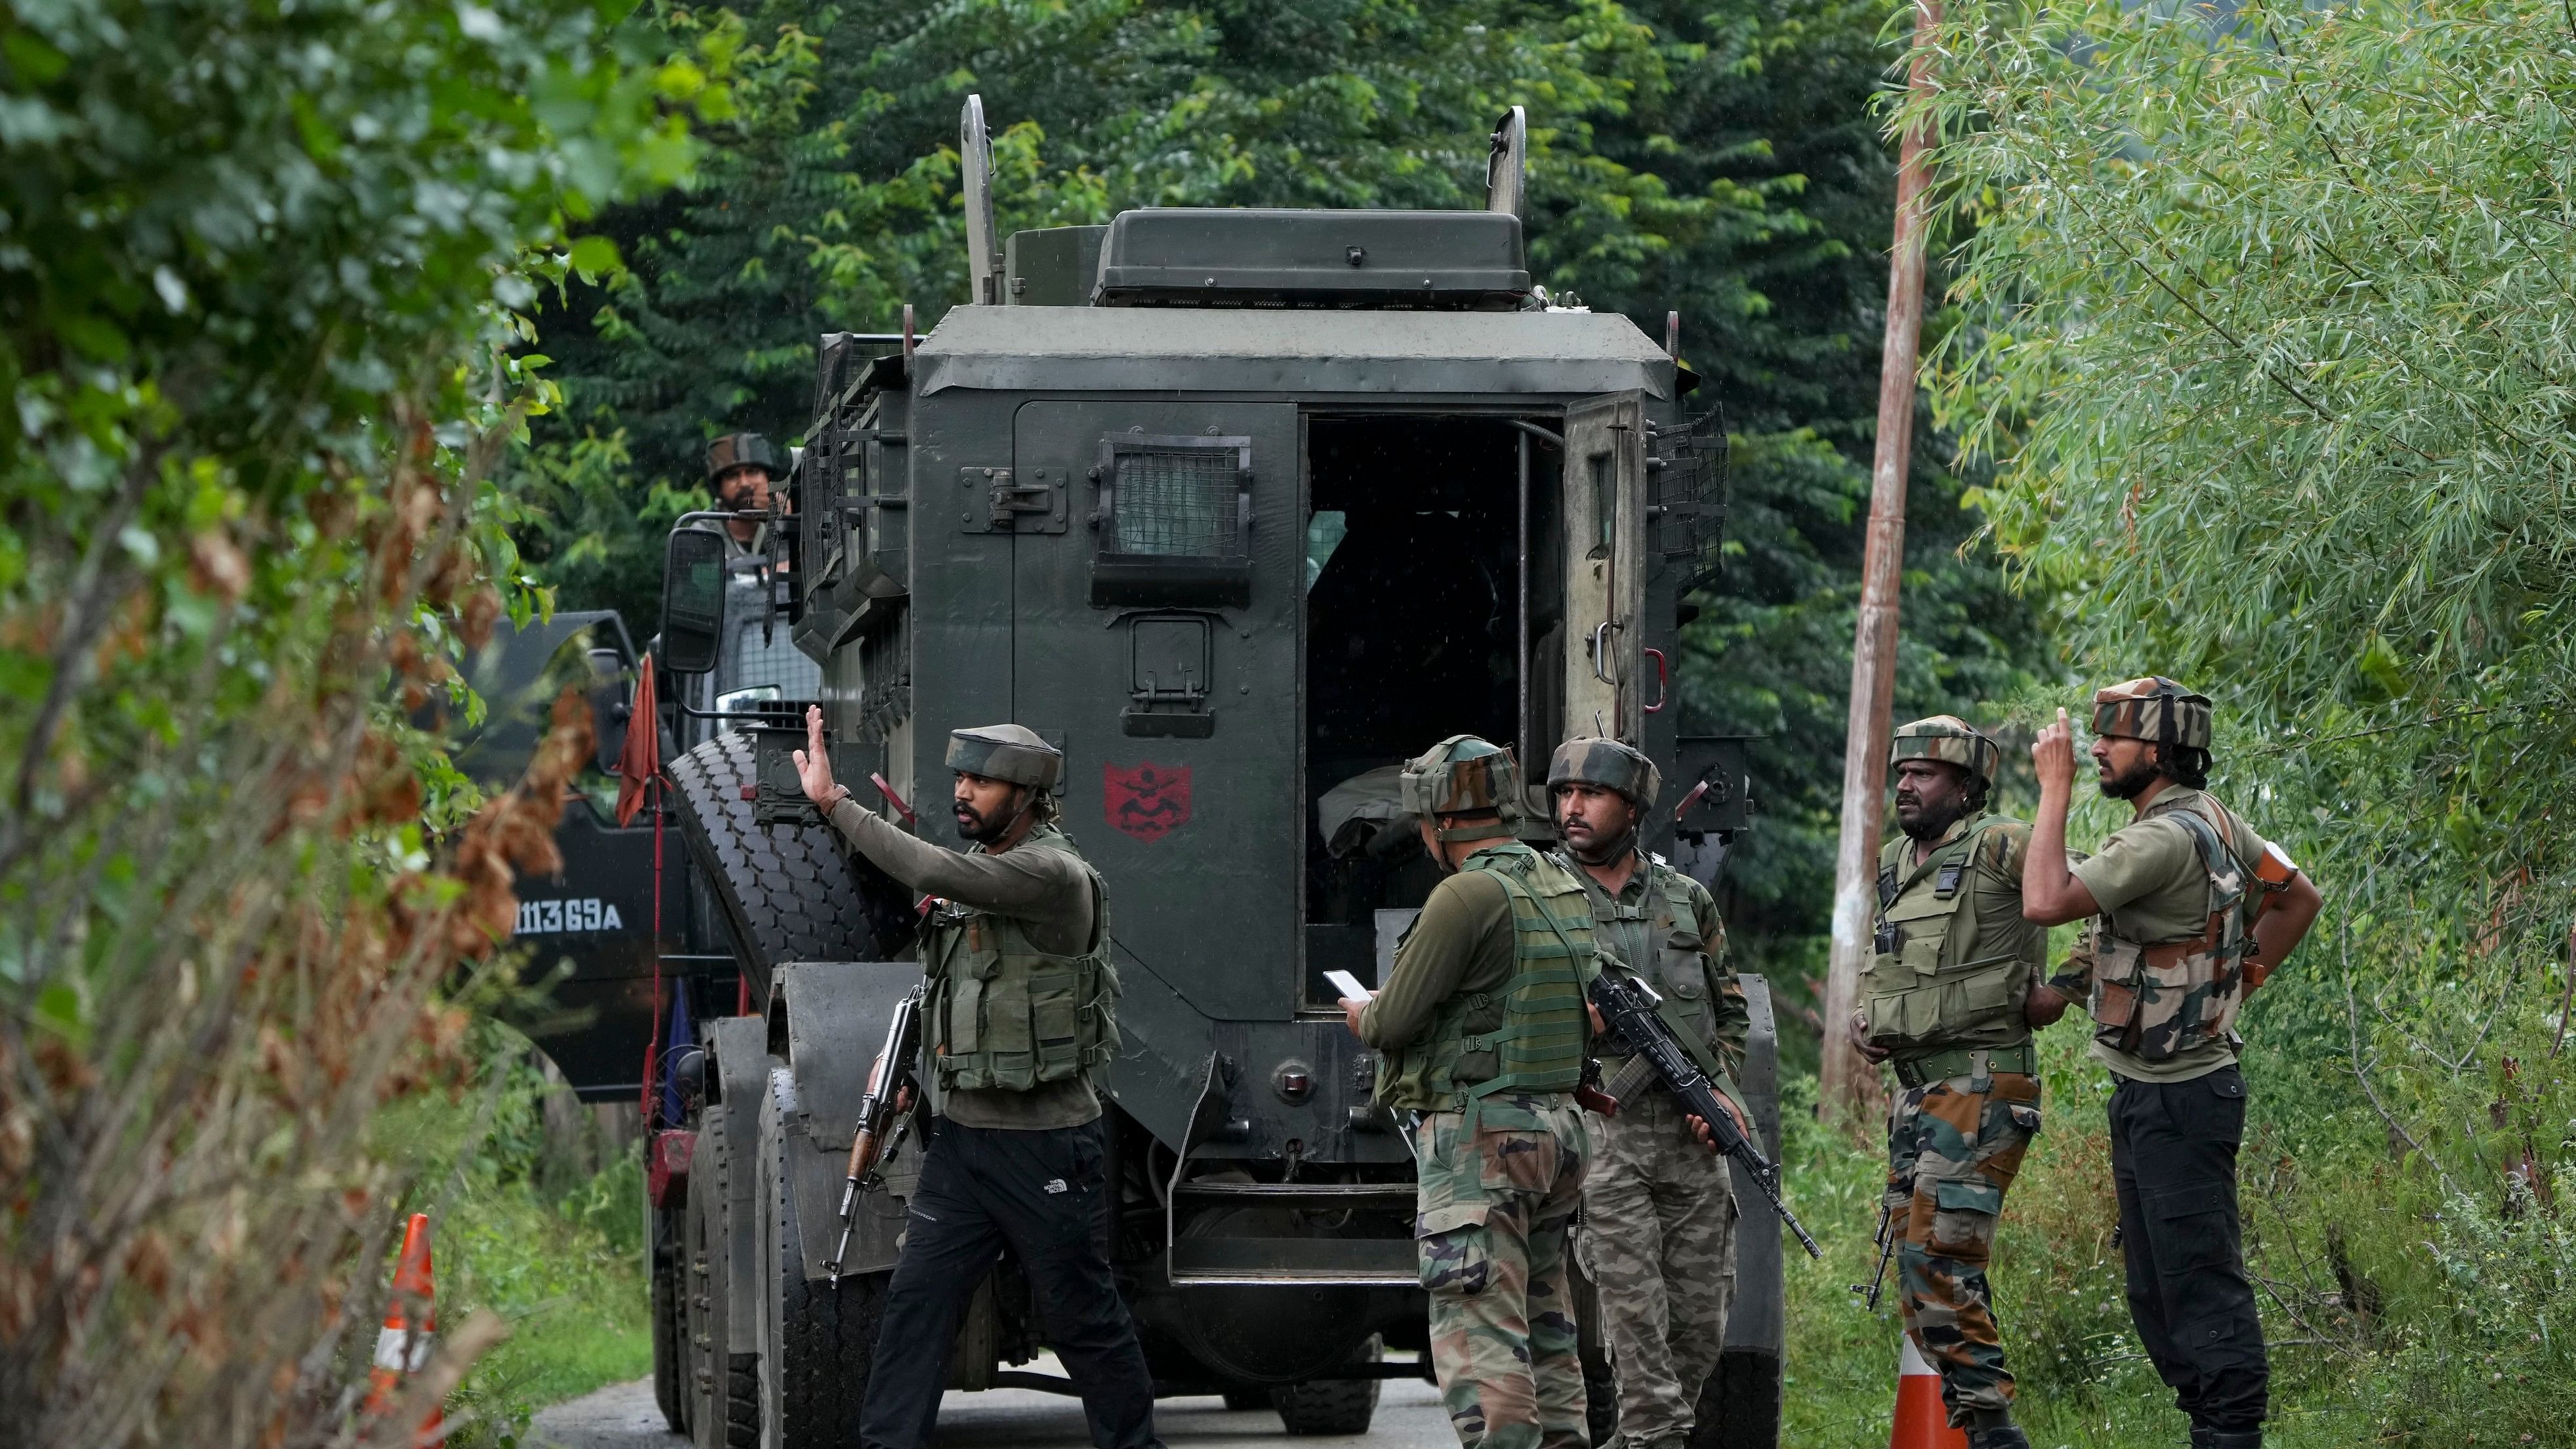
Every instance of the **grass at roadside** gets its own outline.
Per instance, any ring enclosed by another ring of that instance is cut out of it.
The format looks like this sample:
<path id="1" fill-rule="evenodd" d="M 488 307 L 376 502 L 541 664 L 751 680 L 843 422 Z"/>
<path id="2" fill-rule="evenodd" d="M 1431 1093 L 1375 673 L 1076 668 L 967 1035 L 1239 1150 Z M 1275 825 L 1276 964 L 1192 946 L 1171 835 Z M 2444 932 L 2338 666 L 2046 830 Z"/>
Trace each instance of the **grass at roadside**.
<path id="1" fill-rule="evenodd" d="M 514 1033 L 484 1027 L 485 1090 L 458 1104 L 440 1098 L 397 1103 L 378 1123 L 387 1155 L 418 1173 L 414 1206 L 431 1214 L 441 1323 L 454 1325 L 478 1308 L 490 1308 L 511 1325 L 511 1335 L 479 1361 L 450 1401 L 451 1418 L 470 1414 L 473 1420 L 448 1441 L 460 1449 L 515 1449 L 534 1410 L 651 1371 L 640 1164 L 635 1153 L 596 1139 L 567 1144 L 561 1125 L 550 1139 L 542 1117 L 548 1085 Z"/>
<path id="2" fill-rule="evenodd" d="M 2176 1449 L 2187 1437 L 2187 1423 L 2145 1359 L 2132 1331 L 2111 1231 L 2116 1221 L 2103 1110 L 2108 1091 L 2102 1070 L 2083 1061 L 2081 1033 L 2061 1030 L 2044 1038 L 2045 1124 L 2007 1201 L 1992 1273 L 2008 1360 L 2020 1380 L 2019 1419 L 2036 1449 Z M 1882 1449 L 1889 1441 L 1899 1343 L 1894 1270 L 1877 1314 L 1868 1313 L 1847 1285 L 1868 1282 L 1876 1260 L 1872 1239 L 1885 1167 L 1883 1153 L 1813 1123 L 1813 1076 L 1797 1076 L 1784 1083 L 1784 1151 L 1793 1207 L 1827 1250 L 1825 1260 L 1810 1263 L 1791 1243 L 1787 1263 L 1789 1312 L 1783 1444 L 1805 1449 Z M 2386 1390 L 2384 1362 L 2355 1362 L 2283 1325 L 2267 1302 L 2266 1328 L 2273 1341 L 2274 1409 L 2267 1442 L 2276 1449 L 2342 1449 L 2380 1439 L 2373 1413 Z M 2260 1140 L 2247 1148 L 2249 1164 L 2262 1149 Z"/>

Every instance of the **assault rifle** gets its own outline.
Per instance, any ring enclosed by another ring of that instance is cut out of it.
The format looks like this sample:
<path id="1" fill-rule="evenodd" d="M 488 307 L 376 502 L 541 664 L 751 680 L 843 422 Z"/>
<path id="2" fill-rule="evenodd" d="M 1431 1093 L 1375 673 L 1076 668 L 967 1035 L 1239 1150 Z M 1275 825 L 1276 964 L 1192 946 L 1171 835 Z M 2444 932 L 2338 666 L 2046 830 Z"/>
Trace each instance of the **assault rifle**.
<path id="1" fill-rule="evenodd" d="M 1657 1011 L 1661 998 L 1649 985 L 1605 970 L 1594 979 L 1587 993 L 1608 1028 L 1622 1038 L 1681 1103 L 1685 1111 L 1705 1121 L 1719 1153 L 1740 1163 L 1760 1188 L 1772 1208 L 1813 1258 L 1821 1258 L 1821 1248 L 1780 1199 L 1777 1168 L 1745 1133 L 1716 1093 L 1715 1086 Z"/>
<path id="2" fill-rule="evenodd" d="M 1871 1283 L 1850 1285 L 1850 1291 L 1864 1296 L 1866 1310 L 1875 1311 L 1881 1299 L 1884 1278 L 1895 1243 L 1892 1231 L 1892 1210 L 1883 1203 L 1874 1243 L 1880 1250 Z"/>
<path id="3" fill-rule="evenodd" d="M 872 1067 L 859 1113 L 838 1215 L 839 1239 L 826 1270 L 835 1292 L 854 1225 L 857 1200 L 861 1193 L 883 1185 L 878 1169 L 897 1151 L 910 1126 L 910 1113 L 898 1113 L 898 1104 L 912 1080 L 912 1062 L 918 1046 L 919 1018 L 925 989 L 917 985 L 900 1000 L 889 1021 L 883 1046 Z"/>

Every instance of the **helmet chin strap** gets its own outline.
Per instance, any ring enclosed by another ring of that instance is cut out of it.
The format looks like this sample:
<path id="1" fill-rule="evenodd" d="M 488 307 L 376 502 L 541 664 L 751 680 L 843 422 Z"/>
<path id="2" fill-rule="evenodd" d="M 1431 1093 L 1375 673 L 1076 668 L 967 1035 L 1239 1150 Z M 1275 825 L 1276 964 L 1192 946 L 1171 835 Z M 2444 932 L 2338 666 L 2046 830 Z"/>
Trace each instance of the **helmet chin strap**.
<path id="1" fill-rule="evenodd" d="M 1580 863 L 1587 866 L 1603 866 L 1619 859 L 1634 850 L 1638 833 L 1633 824 L 1614 840 L 1591 851 L 1576 849 L 1569 840 L 1567 847 L 1569 853 Z"/>

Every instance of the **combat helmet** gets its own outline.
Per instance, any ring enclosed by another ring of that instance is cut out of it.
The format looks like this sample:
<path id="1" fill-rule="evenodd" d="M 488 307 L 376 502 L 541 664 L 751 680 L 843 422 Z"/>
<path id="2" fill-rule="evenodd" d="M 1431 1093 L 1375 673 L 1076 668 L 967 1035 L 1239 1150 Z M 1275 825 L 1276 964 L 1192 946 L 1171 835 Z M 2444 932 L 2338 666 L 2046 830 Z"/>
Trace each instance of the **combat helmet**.
<path id="1" fill-rule="evenodd" d="M 725 473 L 736 468 L 750 466 L 763 468 L 774 479 L 782 475 L 781 459 L 776 449 L 763 434 L 755 432 L 738 432 L 714 438 L 706 448 L 706 481 L 710 487 L 715 486 Z"/>
<path id="2" fill-rule="evenodd" d="M 1061 777 L 1064 754 L 1026 727 L 1009 723 L 952 730 L 945 758 L 948 769 L 1044 790 L 1052 788 Z"/>
<path id="3" fill-rule="evenodd" d="M 2096 693 L 2094 703 L 2093 728 L 2095 735 L 2129 737 L 2171 746 L 2208 750 L 2212 737 L 2212 701 L 2172 680 L 2156 675 L 2115 684 Z"/>
<path id="4" fill-rule="evenodd" d="M 1892 733 L 1889 760 L 1890 767 L 1909 759 L 1925 759 L 1956 765 L 1982 784 L 1992 787 L 2000 767 L 2001 751 L 1995 741 L 1956 716 L 1940 715 L 1902 725 Z"/>
<path id="5" fill-rule="evenodd" d="M 1506 838 L 1513 834 L 1510 825 L 1520 815 L 1518 770 L 1512 752 L 1470 734 L 1449 736 L 1405 764 L 1400 776 L 1400 797 L 1404 810 L 1432 824 L 1436 840 L 1448 842 Z M 1499 818 L 1445 827 L 1438 822 L 1441 815 L 1493 812 Z"/>
<path id="6" fill-rule="evenodd" d="M 1660 773 L 1654 763 L 1641 752 L 1614 738 L 1577 736 L 1562 743 L 1551 758 L 1545 785 L 1552 794 L 1561 784 L 1584 783 L 1607 788 L 1625 797 L 1640 815 L 1652 807 L 1660 790 Z"/>

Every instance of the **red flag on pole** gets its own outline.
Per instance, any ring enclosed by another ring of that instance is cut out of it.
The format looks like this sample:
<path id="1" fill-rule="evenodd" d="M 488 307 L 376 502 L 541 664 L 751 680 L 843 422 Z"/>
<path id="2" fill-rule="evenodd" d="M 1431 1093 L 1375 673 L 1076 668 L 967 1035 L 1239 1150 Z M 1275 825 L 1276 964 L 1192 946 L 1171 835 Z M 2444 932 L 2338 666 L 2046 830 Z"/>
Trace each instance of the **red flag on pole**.
<path id="1" fill-rule="evenodd" d="M 658 774 L 658 717 L 653 660 L 649 654 L 643 659 L 619 763 L 621 780 L 616 810 L 617 823 L 624 828 L 644 805 L 647 784 Z"/>

